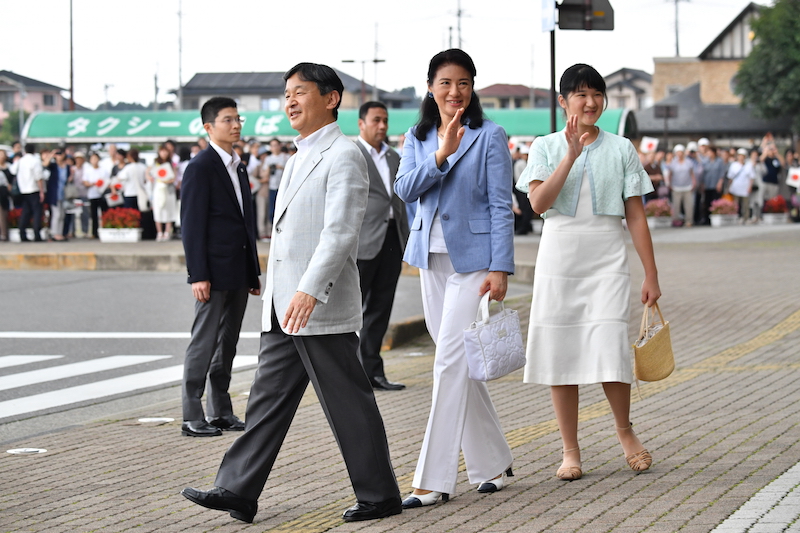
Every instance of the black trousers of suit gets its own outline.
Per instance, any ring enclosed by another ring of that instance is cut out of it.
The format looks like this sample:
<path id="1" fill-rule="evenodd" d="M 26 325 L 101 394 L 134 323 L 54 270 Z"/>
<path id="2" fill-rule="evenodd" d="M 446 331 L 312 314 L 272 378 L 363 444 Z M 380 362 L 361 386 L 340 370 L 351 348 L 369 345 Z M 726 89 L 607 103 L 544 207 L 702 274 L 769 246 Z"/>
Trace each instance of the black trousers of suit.
<path id="1" fill-rule="evenodd" d="M 232 367 L 249 293 L 247 288 L 233 291 L 210 290 L 210 301 L 203 303 L 195 300 L 195 317 L 192 329 L 190 342 L 185 355 L 182 393 L 183 419 L 187 421 L 205 419 L 201 399 L 208 381 L 207 406 L 207 414 L 211 417 L 227 416 L 233 414 L 229 390 Z"/>
<path id="2" fill-rule="evenodd" d="M 262 492 L 309 381 L 312 383 L 344 459 L 357 499 L 363 502 L 379 502 L 400 497 L 390 458 L 384 426 L 371 386 L 356 356 L 357 340 L 355 333 L 312 336 L 291 336 L 282 332 L 273 311 L 271 332 L 262 332 L 258 365 L 247 406 L 245 432 L 235 440 L 225 455 L 214 484 L 247 499 L 256 500 Z"/>
<path id="3" fill-rule="evenodd" d="M 385 377 L 384 366 L 380 353 L 383 339 L 388 327 L 397 285 L 402 268 L 402 255 L 400 239 L 395 222 L 390 222 L 380 252 L 373 259 L 357 261 L 360 278 L 362 297 L 363 325 L 360 334 L 359 357 L 369 378 Z"/>

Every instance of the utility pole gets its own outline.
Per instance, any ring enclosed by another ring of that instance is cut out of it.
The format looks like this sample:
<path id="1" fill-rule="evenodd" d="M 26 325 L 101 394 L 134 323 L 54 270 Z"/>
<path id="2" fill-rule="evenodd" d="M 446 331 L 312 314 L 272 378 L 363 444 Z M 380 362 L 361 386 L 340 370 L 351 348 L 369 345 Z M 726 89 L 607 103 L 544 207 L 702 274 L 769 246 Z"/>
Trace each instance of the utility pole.
<path id="1" fill-rule="evenodd" d="M 461 2 L 462 1 L 458 0 L 457 7 L 457 26 L 458 44 L 458 48 L 462 50 L 462 41 L 461 24 L 461 20 L 463 13 L 461 7 Z"/>
<path id="2" fill-rule="evenodd" d="M 105 84 L 104 87 L 104 101 L 105 99 L 104 106 L 104 110 L 108 111 L 109 107 L 108 89 L 114 87 L 114 85 L 112 84 Z"/>
<path id="3" fill-rule="evenodd" d="M 678 5 L 680 1 L 684 1 L 688 2 L 690 0 L 670 0 L 674 1 L 675 17 L 675 57 L 680 57 L 679 48 L 679 12 Z"/>
<path id="4" fill-rule="evenodd" d="M 70 112 L 75 110 L 74 93 L 74 70 L 73 47 L 73 4 L 72 0 L 70 0 L 70 69 L 70 89 L 69 108 Z"/>
<path id="5" fill-rule="evenodd" d="M 153 111 L 157 111 L 158 109 L 158 102 L 157 104 L 158 96 L 158 78 L 157 71 L 154 75 L 154 92 L 153 107 Z"/>
<path id="6" fill-rule="evenodd" d="M 179 0 L 178 20 L 179 24 L 178 54 L 178 78 L 177 110 L 182 110 L 183 97 L 182 74 L 182 0 Z"/>
<path id="7" fill-rule="evenodd" d="M 372 101 L 378 101 L 377 75 L 378 63 L 385 62 L 385 59 L 378 59 L 378 24 L 376 21 L 375 26 L 375 46 L 373 62 L 374 64 L 374 81 L 372 95 Z"/>

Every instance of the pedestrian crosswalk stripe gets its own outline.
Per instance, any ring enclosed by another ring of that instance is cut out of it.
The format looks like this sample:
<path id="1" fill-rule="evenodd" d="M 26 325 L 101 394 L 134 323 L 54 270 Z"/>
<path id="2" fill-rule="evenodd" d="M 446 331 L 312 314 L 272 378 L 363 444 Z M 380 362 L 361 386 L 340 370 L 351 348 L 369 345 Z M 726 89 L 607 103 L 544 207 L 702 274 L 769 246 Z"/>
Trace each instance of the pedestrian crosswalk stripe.
<path id="1" fill-rule="evenodd" d="M 0 391 L 24 386 L 39 383 L 83 375 L 155 361 L 172 357 L 168 355 L 145 356 L 141 355 L 117 355 L 73 363 L 13 374 L 0 377 Z"/>
<path id="2" fill-rule="evenodd" d="M 181 381 L 183 374 L 183 365 L 177 365 L 156 370 L 148 371 L 53 391 L 0 402 L 0 419 L 52 408 L 105 397 L 169 383 Z M 257 356 L 239 355 L 234 358 L 233 369 L 255 365 L 258 360 Z"/>
<path id="3" fill-rule="evenodd" d="M 54 359 L 63 357 L 63 355 L 9 355 L 5 356 L 0 356 L 0 368 L 4 368 L 16 366 Z"/>
<path id="4" fill-rule="evenodd" d="M 190 339 L 190 332 L 52 332 L 30 331 L 0 331 L 0 338 L 9 339 L 125 339 Z M 240 339 L 255 339 L 260 338 L 261 332 L 240 332 Z"/>

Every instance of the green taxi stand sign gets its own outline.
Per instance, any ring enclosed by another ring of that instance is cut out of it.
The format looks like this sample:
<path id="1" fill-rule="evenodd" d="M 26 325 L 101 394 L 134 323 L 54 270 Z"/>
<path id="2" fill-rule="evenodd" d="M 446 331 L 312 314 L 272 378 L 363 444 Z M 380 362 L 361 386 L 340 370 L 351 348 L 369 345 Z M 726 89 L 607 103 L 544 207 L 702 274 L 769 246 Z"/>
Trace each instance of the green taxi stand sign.
<path id="1" fill-rule="evenodd" d="M 113 142 L 140 143 L 160 143 L 169 138 L 178 142 L 193 142 L 205 133 L 198 111 L 129 111 L 121 112 L 105 111 L 101 112 L 66 112 L 62 113 L 40 112 L 34 114 L 27 120 L 22 136 L 29 142 L 87 144 Z M 503 126 L 509 136 L 530 137 L 550 134 L 550 120 L 549 109 L 535 108 L 531 109 L 490 109 L 484 110 L 489 119 Z M 240 113 L 245 119 L 242 129 L 242 138 L 258 138 L 264 140 L 277 137 L 287 141 L 297 135 L 283 112 L 244 112 Z M 625 109 L 610 109 L 605 111 L 598 121 L 598 126 L 607 131 L 633 138 L 638 135 L 634 115 Z M 403 135 L 418 120 L 418 110 L 389 109 L 389 136 L 393 138 Z M 358 110 L 340 110 L 338 122 L 344 134 L 353 137 L 358 135 Z M 558 129 L 564 128 L 564 113 L 558 113 L 557 124 Z"/>

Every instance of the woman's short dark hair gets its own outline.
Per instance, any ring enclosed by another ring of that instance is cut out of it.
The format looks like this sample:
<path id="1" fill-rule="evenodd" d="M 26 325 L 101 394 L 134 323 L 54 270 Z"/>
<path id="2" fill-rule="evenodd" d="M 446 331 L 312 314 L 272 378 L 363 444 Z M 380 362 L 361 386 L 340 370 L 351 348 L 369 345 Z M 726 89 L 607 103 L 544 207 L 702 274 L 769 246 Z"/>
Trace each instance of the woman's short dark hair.
<path id="1" fill-rule="evenodd" d="M 474 78 L 476 74 L 476 68 L 470 56 L 461 49 L 449 49 L 436 54 L 430 61 L 427 82 L 429 86 L 433 84 L 434 78 L 441 67 L 448 65 L 456 65 L 465 69 L 470 75 L 473 87 L 470 103 L 465 110 L 461 118 L 461 124 L 467 124 L 472 129 L 480 128 L 485 118 L 478 96 L 474 89 Z M 434 99 L 426 95 L 423 99 L 420 109 L 420 117 L 414 134 L 418 140 L 424 141 L 431 129 L 441 126 L 441 118 L 438 107 Z"/>
<path id="2" fill-rule="evenodd" d="M 339 101 L 333 110 L 333 118 L 338 119 L 338 109 L 341 103 L 344 90 L 343 84 L 337 73 L 330 67 L 326 65 L 305 62 L 297 64 L 283 75 L 283 80 L 286 81 L 293 76 L 297 74 L 301 80 L 308 82 L 315 82 L 321 95 L 329 94 L 332 91 L 337 91 L 340 97 Z"/>
<path id="3" fill-rule="evenodd" d="M 138 163 L 139 161 L 139 150 L 136 148 L 131 148 L 128 153 L 128 157 L 134 162 Z"/>
<path id="4" fill-rule="evenodd" d="M 590 88 L 601 92 L 605 97 L 606 93 L 606 83 L 602 76 L 592 67 L 586 64 L 575 64 L 564 71 L 560 80 L 559 93 L 566 100 L 569 94 L 583 88 Z"/>

